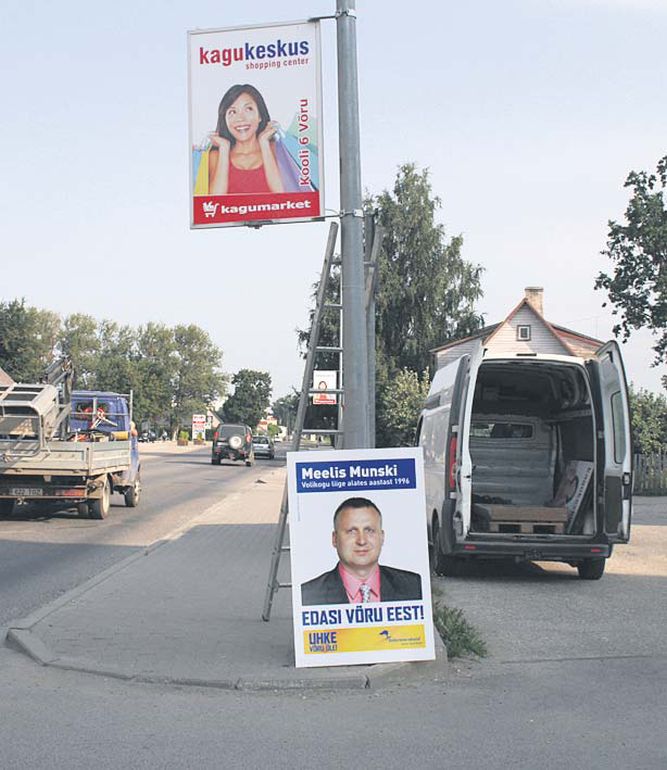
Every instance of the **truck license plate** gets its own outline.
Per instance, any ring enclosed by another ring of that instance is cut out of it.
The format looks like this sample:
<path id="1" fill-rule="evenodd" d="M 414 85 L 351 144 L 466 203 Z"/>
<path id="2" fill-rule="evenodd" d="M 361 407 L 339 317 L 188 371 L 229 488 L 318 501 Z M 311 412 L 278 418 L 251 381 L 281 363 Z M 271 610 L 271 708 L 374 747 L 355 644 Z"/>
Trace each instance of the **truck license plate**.
<path id="1" fill-rule="evenodd" d="M 19 497 L 36 496 L 43 496 L 43 489 L 39 488 L 30 488 L 16 487 L 14 488 L 10 488 L 9 493 L 10 495 Z"/>

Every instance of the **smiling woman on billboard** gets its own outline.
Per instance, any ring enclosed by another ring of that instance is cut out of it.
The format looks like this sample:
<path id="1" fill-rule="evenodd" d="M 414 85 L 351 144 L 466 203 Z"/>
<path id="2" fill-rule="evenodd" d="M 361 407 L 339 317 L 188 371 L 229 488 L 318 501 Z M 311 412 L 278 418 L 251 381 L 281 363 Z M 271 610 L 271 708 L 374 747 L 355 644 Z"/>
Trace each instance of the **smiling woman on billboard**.
<path id="1" fill-rule="evenodd" d="M 265 101 L 260 92 L 250 84 L 237 84 L 228 89 L 219 105 L 216 131 L 211 136 L 212 148 L 209 155 L 209 192 L 213 194 L 256 193 L 281 193 L 284 189 L 272 141 L 279 128 L 278 122 L 271 120 Z"/>

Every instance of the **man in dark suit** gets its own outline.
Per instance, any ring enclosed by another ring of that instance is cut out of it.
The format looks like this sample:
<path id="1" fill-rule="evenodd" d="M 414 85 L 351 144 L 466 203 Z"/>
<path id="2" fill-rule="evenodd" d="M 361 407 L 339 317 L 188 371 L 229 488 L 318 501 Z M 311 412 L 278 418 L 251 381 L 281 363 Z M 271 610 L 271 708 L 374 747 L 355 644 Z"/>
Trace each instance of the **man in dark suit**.
<path id="1" fill-rule="evenodd" d="M 303 606 L 307 605 L 422 600 L 421 578 L 419 574 L 378 564 L 384 537 L 381 513 L 375 504 L 367 498 L 354 497 L 349 498 L 339 505 L 334 514 L 332 538 L 332 544 L 338 553 L 339 561 L 335 568 L 301 585 Z"/>

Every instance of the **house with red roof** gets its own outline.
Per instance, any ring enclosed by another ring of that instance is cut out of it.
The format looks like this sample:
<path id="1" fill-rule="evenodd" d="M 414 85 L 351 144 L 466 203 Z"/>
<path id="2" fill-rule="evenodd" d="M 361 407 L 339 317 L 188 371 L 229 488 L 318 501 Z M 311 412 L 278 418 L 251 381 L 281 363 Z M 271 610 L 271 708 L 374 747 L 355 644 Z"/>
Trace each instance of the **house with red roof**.
<path id="1" fill-rule="evenodd" d="M 602 341 L 550 322 L 544 317 L 543 300 L 544 291 L 542 287 L 526 287 L 524 296 L 503 321 L 482 328 L 470 336 L 449 342 L 432 350 L 436 369 L 440 369 L 448 363 L 472 351 L 480 340 L 488 351 L 492 353 L 512 355 L 521 354 L 552 354 L 587 358 L 592 357 L 596 350 L 603 345 Z"/>

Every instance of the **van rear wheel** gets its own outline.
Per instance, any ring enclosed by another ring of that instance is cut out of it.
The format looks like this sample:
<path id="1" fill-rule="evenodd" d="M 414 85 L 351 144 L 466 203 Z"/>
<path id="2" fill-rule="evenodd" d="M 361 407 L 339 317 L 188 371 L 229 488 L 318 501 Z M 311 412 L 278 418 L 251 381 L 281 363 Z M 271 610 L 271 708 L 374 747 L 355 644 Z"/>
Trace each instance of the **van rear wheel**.
<path id="1" fill-rule="evenodd" d="M 578 573 L 580 578 L 586 580 L 599 580 L 602 576 L 605 570 L 606 560 L 605 558 L 594 558 L 592 559 L 587 559 L 577 564 Z"/>
<path id="2" fill-rule="evenodd" d="M 437 516 L 434 516 L 431 529 L 432 541 L 430 544 L 429 553 L 432 571 L 435 575 L 453 577 L 461 575 L 462 559 L 449 555 L 443 553 L 440 542 L 440 530 Z"/>

